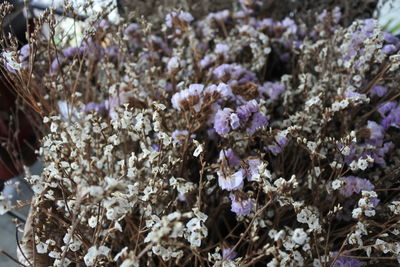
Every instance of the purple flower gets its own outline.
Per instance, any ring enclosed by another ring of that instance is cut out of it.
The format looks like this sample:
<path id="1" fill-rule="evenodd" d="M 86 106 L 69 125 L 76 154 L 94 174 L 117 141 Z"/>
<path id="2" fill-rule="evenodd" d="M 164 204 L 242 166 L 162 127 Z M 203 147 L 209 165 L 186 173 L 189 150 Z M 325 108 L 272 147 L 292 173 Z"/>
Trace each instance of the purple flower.
<path id="1" fill-rule="evenodd" d="M 388 45 L 384 45 L 382 49 L 382 51 L 386 54 L 392 54 L 396 52 L 397 52 L 398 49 L 395 45 L 391 44 L 386 44 Z"/>
<path id="2" fill-rule="evenodd" d="M 236 167 L 236 166 L 240 165 L 240 158 L 236 155 L 232 149 L 228 149 L 226 150 L 221 150 L 219 154 L 219 158 L 218 161 L 223 164 L 232 168 Z"/>
<path id="3" fill-rule="evenodd" d="M 281 25 L 285 28 L 287 33 L 292 34 L 296 34 L 298 27 L 294 21 L 294 20 L 291 19 L 287 17 L 281 22 Z"/>
<path id="4" fill-rule="evenodd" d="M 222 110 L 218 110 L 218 111 L 215 116 L 214 123 L 214 128 L 216 132 L 220 135 L 224 135 L 229 133 L 231 129 L 230 127 L 231 121 L 231 115 L 233 112 L 233 110 L 229 108 L 225 108 Z"/>
<path id="5" fill-rule="evenodd" d="M 368 121 L 367 127 L 370 131 L 370 139 L 383 139 L 384 135 L 384 131 L 382 126 L 373 121 Z"/>
<path id="6" fill-rule="evenodd" d="M 22 46 L 19 52 L 20 52 L 19 57 L 19 61 L 21 64 L 22 68 L 27 69 L 29 65 L 29 62 L 30 48 L 29 44 L 25 44 L 27 45 Z"/>
<path id="7" fill-rule="evenodd" d="M 64 57 L 68 58 L 72 58 L 79 54 L 81 53 L 79 52 L 81 52 L 79 47 L 69 47 L 65 48 L 62 52 Z"/>
<path id="8" fill-rule="evenodd" d="M 400 39 L 397 37 L 388 32 L 385 32 L 384 30 L 383 35 L 384 39 L 386 43 L 391 44 L 398 44 L 400 43 Z"/>
<path id="9" fill-rule="evenodd" d="M 90 102 L 86 104 L 83 110 L 84 112 L 88 112 L 93 111 L 97 113 L 101 113 L 106 111 L 106 107 L 104 103 L 103 103 Z"/>
<path id="10" fill-rule="evenodd" d="M 153 151 L 158 151 L 156 152 L 160 151 L 160 146 L 158 144 L 154 143 L 150 145 L 152 146 L 151 147 L 155 150 Z"/>
<path id="11" fill-rule="evenodd" d="M 354 258 L 343 256 L 341 256 L 337 258 L 333 264 L 333 267 L 360 267 L 362 266 L 361 262 Z M 332 257 L 335 258 L 338 254 L 338 252 L 334 253 L 333 253 Z M 349 255 L 349 253 L 345 253 L 342 255 Z"/>
<path id="12" fill-rule="evenodd" d="M 271 153 L 275 156 L 281 153 L 282 152 L 282 148 L 279 146 L 275 144 L 271 145 L 268 145 L 267 148 Z"/>
<path id="13" fill-rule="evenodd" d="M 217 44 L 215 48 L 215 53 L 220 54 L 225 54 L 229 52 L 230 48 L 228 45 L 224 44 Z"/>
<path id="14" fill-rule="evenodd" d="M 248 167 L 247 170 L 247 180 L 249 181 L 253 181 L 253 176 L 259 174 L 259 169 L 258 169 L 262 162 L 260 159 L 256 158 L 252 158 L 247 160 Z"/>
<path id="15" fill-rule="evenodd" d="M 351 99 L 355 99 L 362 98 L 363 94 L 358 93 L 354 91 L 346 90 L 345 93 L 345 97 Z"/>
<path id="16" fill-rule="evenodd" d="M 193 107 L 193 109 L 197 112 L 199 112 L 201 107 L 201 94 L 203 90 L 204 86 L 205 85 L 199 84 L 191 84 L 188 88 L 179 92 L 175 93 L 172 97 L 171 101 L 174 108 L 181 111 L 184 110 L 188 110 Z"/>
<path id="17" fill-rule="evenodd" d="M 140 34 L 138 33 L 140 29 L 139 25 L 136 23 L 131 23 L 125 28 L 124 32 L 124 36 L 128 38 L 129 39 L 131 39 L 136 36 Z"/>
<path id="18" fill-rule="evenodd" d="M 347 198 L 352 196 L 353 194 L 357 194 L 362 193 L 360 192 L 364 190 L 367 191 L 371 191 L 374 189 L 374 185 L 368 180 L 366 179 L 353 176 L 349 176 L 340 178 L 339 179 L 345 183 L 342 186 L 339 191 L 343 196 Z"/>
<path id="19" fill-rule="evenodd" d="M 381 105 L 378 109 L 378 111 L 382 117 L 384 117 L 392 110 L 394 109 L 399 105 L 395 102 L 385 102 L 385 103 Z"/>
<path id="20" fill-rule="evenodd" d="M 203 59 L 200 60 L 199 64 L 201 69 L 205 69 L 207 67 L 212 64 L 212 62 L 211 58 L 207 55 L 205 55 Z"/>
<path id="21" fill-rule="evenodd" d="M 276 156 L 281 153 L 283 149 L 286 145 L 288 141 L 288 140 L 284 133 L 282 132 L 280 132 L 274 137 L 275 141 L 272 145 L 268 145 L 267 148 L 274 156 Z"/>
<path id="22" fill-rule="evenodd" d="M 226 82 L 230 85 L 239 85 L 244 84 L 250 81 L 255 82 L 258 80 L 256 75 L 252 72 L 247 70 L 240 66 L 236 64 L 222 64 L 214 69 L 213 72 L 215 79 L 220 80 Z"/>
<path id="23" fill-rule="evenodd" d="M 65 59 L 62 57 L 57 57 L 59 58 L 55 58 L 52 62 L 50 68 L 50 73 L 51 75 L 55 75 L 59 71 L 61 67 L 64 63 Z"/>
<path id="24" fill-rule="evenodd" d="M 221 99 L 226 100 L 233 98 L 233 94 L 230 86 L 222 82 L 217 85 L 213 84 L 208 87 L 204 90 L 204 94 L 212 94 L 215 92 L 219 93 Z"/>
<path id="25" fill-rule="evenodd" d="M 376 95 L 380 97 L 384 96 L 387 92 L 388 89 L 385 87 L 378 85 L 376 86 L 374 86 L 371 91 L 371 95 Z"/>
<path id="26" fill-rule="evenodd" d="M 238 198 L 236 194 L 232 193 L 230 193 L 230 198 L 232 202 L 231 205 L 231 211 L 235 213 L 240 216 L 246 215 L 250 213 L 254 206 L 253 200 L 250 198 L 244 199 L 239 197 Z"/>
<path id="27" fill-rule="evenodd" d="M 168 14 L 167 14 L 165 18 L 166 24 L 169 28 L 172 28 L 173 26 L 177 26 L 182 23 L 190 23 L 194 19 L 192 15 L 190 13 L 182 11 L 174 11 Z"/>
<path id="28" fill-rule="evenodd" d="M 104 51 L 107 56 L 114 60 L 117 60 L 119 55 L 119 47 L 117 45 L 113 45 L 108 47 L 107 46 Z"/>
<path id="29" fill-rule="evenodd" d="M 381 122 L 381 126 L 382 125 L 384 129 L 388 129 L 390 127 L 395 127 L 400 128 L 400 107 L 398 104 L 396 107 L 390 110 L 389 114 L 386 115 Z"/>
<path id="30" fill-rule="evenodd" d="M 268 125 L 268 117 L 258 112 L 253 115 L 249 126 L 246 130 L 247 133 L 251 135 L 255 133 L 255 132 L 258 128 L 263 127 Z"/>
<path id="31" fill-rule="evenodd" d="M 246 123 L 252 115 L 253 113 L 258 112 L 259 108 L 259 106 L 256 100 L 252 99 L 254 100 L 249 101 L 245 104 L 237 108 L 236 112 L 240 120 Z"/>
<path id="32" fill-rule="evenodd" d="M 343 59 L 348 60 L 354 56 L 358 53 L 360 54 L 358 55 L 363 55 L 364 51 L 363 53 L 362 45 L 365 40 L 372 37 L 376 26 L 373 19 L 364 19 L 363 24 L 359 30 L 353 33 L 352 37 L 351 44 L 348 49 L 346 56 Z"/>
<path id="33" fill-rule="evenodd" d="M 223 260 L 232 260 L 237 256 L 237 252 L 234 251 L 230 248 L 225 248 L 222 250 L 222 254 Z"/>
<path id="34" fill-rule="evenodd" d="M 179 69 L 180 65 L 180 61 L 178 57 L 172 57 L 168 60 L 167 67 L 168 72 L 173 73 Z"/>
<path id="35" fill-rule="evenodd" d="M 217 172 L 218 178 L 218 182 L 221 189 L 230 191 L 240 189 L 243 185 L 243 183 L 245 175 L 245 170 L 243 169 L 239 169 L 238 171 L 230 175 L 226 175 L 225 173 L 219 171 Z"/>
<path id="36" fill-rule="evenodd" d="M 210 18 L 214 19 L 218 21 L 225 21 L 229 18 L 230 14 L 230 11 L 228 10 L 222 10 L 222 11 L 211 13 L 208 15 L 208 18 Z"/>
<path id="37" fill-rule="evenodd" d="M 285 91 L 285 86 L 278 82 L 267 82 L 262 85 L 259 87 L 260 93 L 264 93 L 268 95 L 272 100 L 277 100 L 281 94 Z"/>

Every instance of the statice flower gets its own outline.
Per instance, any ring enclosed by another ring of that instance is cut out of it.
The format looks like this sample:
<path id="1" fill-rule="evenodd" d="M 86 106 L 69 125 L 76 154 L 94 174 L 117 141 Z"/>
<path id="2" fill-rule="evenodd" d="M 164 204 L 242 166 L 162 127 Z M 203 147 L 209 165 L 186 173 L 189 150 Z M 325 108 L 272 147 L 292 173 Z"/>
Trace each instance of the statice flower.
<path id="1" fill-rule="evenodd" d="M 261 85 L 259 88 L 260 93 L 263 93 L 268 95 L 271 100 L 277 100 L 281 94 L 285 91 L 285 86 L 282 84 L 278 82 L 265 82 L 262 87 Z"/>
<path id="2" fill-rule="evenodd" d="M 256 131 L 257 129 L 268 125 L 268 117 L 258 112 L 252 116 L 251 122 L 250 120 L 250 125 L 246 128 L 246 132 L 251 135 L 253 135 Z"/>
<path id="3" fill-rule="evenodd" d="M 380 97 L 384 96 L 387 92 L 388 88 L 380 85 L 376 85 L 378 86 L 374 86 L 371 90 L 371 95 L 376 95 Z"/>
<path id="4" fill-rule="evenodd" d="M 218 93 L 219 98 L 218 102 L 220 102 L 224 100 L 226 101 L 231 99 L 235 97 L 234 96 L 233 94 L 230 86 L 222 82 L 221 82 L 217 85 L 213 84 L 207 87 L 204 91 L 204 95 L 208 95 L 207 94 L 211 95 L 215 93 Z"/>
<path id="5" fill-rule="evenodd" d="M 247 170 L 247 177 L 248 181 L 254 181 L 256 176 L 259 174 L 259 166 L 260 166 L 262 162 L 260 159 L 256 158 L 251 158 L 247 160 L 248 167 Z"/>
<path id="6" fill-rule="evenodd" d="M 230 11 L 228 10 L 221 10 L 223 11 L 212 12 L 206 17 L 209 19 L 215 19 L 217 21 L 226 21 L 230 16 Z"/>
<path id="7" fill-rule="evenodd" d="M 222 189 L 230 191 L 235 190 L 242 188 L 245 176 L 245 170 L 243 169 L 239 169 L 238 171 L 232 174 L 226 174 L 225 172 L 219 171 L 217 172 L 218 180 L 219 185 Z"/>
<path id="8" fill-rule="evenodd" d="M 254 73 L 236 64 L 222 64 L 214 69 L 213 72 L 215 79 L 220 80 L 227 83 L 232 86 L 235 85 L 241 85 L 251 81 L 252 82 L 257 82 L 258 79 Z"/>
<path id="9" fill-rule="evenodd" d="M 222 56 L 226 59 L 228 58 L 228 53 L 230 49 L 230 47 L 228 45 L 224 44 L 217 44 L 215 48 L 215 53 Z"/>
<path id="10" fill-rule="evenodd" d="M 138 36 L 139 34 L 140 26 L 136 23 L 131 23 L 125 28 L 123 33 L 125 37 L 129 39 L 133 39 L 133 38 Z"/>
<path id="11" fill-rule="evenodd" d="M 209 55 L 205 55 L 204 58 L 201 59 L 199 63 L 199 65 L 201 69 L 205 69 L 212 64 L 213 60 L 212 59 Z"/>
<path id="12" fill-rule="evenodd" d="M 165 18 L 166 24 L 169 28 L 176 27 L 181 27 L 183 24 L 184 26 L 193 21 L 194 18 L 193 17 L 190 13 L 182 11 L 174 11 L 168 14 L 167 14 Z"/>
<path id="13" fill-rule="evenodd" d="M 286 132 L 284 131 L 280 131 L 274 138 L 275 141 L 274 141 L 272 145 L 268 145 L 267 148 L 274 156 L 276 156 L 281 153 L 288 142 L 288 140 L 286 136 Z"/>
<path id="14" fill-rule="evenodd" d="M 22 65 L 18 62 L 15 59 L 15 52 L 11 52 L 6 51 L 2 52 L 2 56 L 5 62 L 5 65 L 8 71 L 14 74 L 16 74 L 16 70 L 17 71 L 21 70 Z"/>
<path id="15" fill-rule="evenodd" d="M 363 190 L 367 191 L 371 191 L 374 189 L 374 185 L 368 180 L 366 179 L 353 176 L 346 176 L 338 179 L 343 182 L 342 186 L 340 187 L 339 191 L 344 197 L 348 198 L 352 196 L 354 194 L 360 194 Z"/>
<path id="16" fill-rule="evenodd" d="M 373 121 L 368 121 L 367 123 L 367 127 L 370 131 L 370 139 L 383 139 L 384 135 L 384 130 L 382 126 Z"/>
<path id="17" fill-rule="evenodd" d="M 93 111 L 98 113 L 102 113 L 106 111 L 107 110 L 105 104 L 103 103 L 90 102 L 86 104 L 83 110 L 83 112 L 88 112 Z"/>
<path id="18" fill-rule="evenodd" d="M 240 165 L 240 159 L 231 148 L 226 150 L 221 150 L 219 154 L 219 158 L 218 160 L 221 164 L 231 167 L 229 168 L 233 168 L 239 165 Z"/>
<path id="19" fill-rule="evenodd" d="M 229 133 L 231 129 L 231 115 L 233 114 L 233 110 L 229 108 L 225 108 L 223 109 L 218 111 L 215 116 L 214 124 L 214 128 L 216 132 L 220 135 L 225 135 Z"/>
<path id="20" fill-rule="evenodd" d="M 362 265 L 360 261 L 354 258 L 343 256 L 341 256 L 337 258 L 333 264 L 333 267 L 361 267 Z M 332 254 L 332 258 L 335 258 L 338 254 L 338 252 Z M 347 255 L 349 255 L 349 253 L 344 254 Z"/>
<path id="21" fill-rule="evenodd" d="M 240 106 L 236 109 L 236 112 L 239 118 L 242 122 L 247 122 L 251 116 L 259 110 L 259 106 L 256 100 L 251 100 L 245 104 Z"/>
<path id="22" fill-rule="evenodd" d="M 391 110 L 395 109 L 398 105 L 398 103 L 391 101 L 393 102 L 386 102 L 379 106 L 378 111 L 382 117 L 386 117 L 389 113 Z"/>
<path id="23" fill-rule="evenodd" d="M 171 57 L 168 61 L 167 65 L 167 69 L 170 73 L 174 73 L 175 72 L 179 69 L 180 65 L 180 61 L 178 57 Z"/>
<path id="24" fill-rule="evenodd" d="M 254 207 L 254 204 L 252 199 L 250 198 L 244 199 L 236 195 L 238 195 L 239 194 L 231 193 L 230 194 L 230 198 L 232 202 L 231 207 L 231 211 L 235 213 L 240 216 L 246 215 L 250 213 Z"/>
<path id="25" fill-rule="evenodd" d="M 234 251 L 230 248 L 225 248 L 222 250 L 222 254 L 223 260 L 232 260 L 237 256 L 237 252 Z"/>
<path id="26" fill-rule="evenodd" d="M 251 135 L 255 133 L 256 129 L 267 125 L 268 123 L 268 117 L 267 117 L 259 112 L 259 106 L 256 100 L 251 100 L 245 104 L 238 107 L 236 111 L 237 116 L 240 120 L 240 124 L 243 125 L 247 125 L 246 132 Z"/>
<path id="27" fill-rule="evenodd" d="M 345 57 L 344 56 L 344 60 L 350 60 L 350 59 L 355 57 L 358 52 L 361 56 L 364 53 L 362 48 L 362 44 L 363 44 L 365 40 L 372 37 L 376 29 L 376 25 L 374 20 L 372 19 L 368 19 L 364 20 L 359 29 L 359 30 L 353 33 L 351 41 L 347 49 L 347 53 Z"/>
<path id="28" fill-rule="evenodd" d="M 398 105 L 398 103 L 393 102 L 389 102 L 384 104 L 378 109 L 383 118 L 381 122 L 381 124 L 385 130 L 391 127 L 393 127 L 400 128 L 400 105 Z"/>
<path id="29" fill-rule="evenodd" d="M 197 112 L 199 112 L 201 107 L 201 94 L 203 90 L 204 86 L 205 85 L 199 84 L 191 84 L 188 88 L 174 94 L 171 99 L 172 104 L 174 108 L 180 111 L 186 111 L 192 108 Z"/>

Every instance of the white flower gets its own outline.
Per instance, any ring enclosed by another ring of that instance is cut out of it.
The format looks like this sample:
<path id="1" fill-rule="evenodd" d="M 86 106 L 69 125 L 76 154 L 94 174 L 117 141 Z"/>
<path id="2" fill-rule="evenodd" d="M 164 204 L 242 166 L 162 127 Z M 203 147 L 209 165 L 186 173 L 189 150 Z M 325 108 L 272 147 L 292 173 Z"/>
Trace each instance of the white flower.
<path id="1" fill-rule="evenodd" d="M 93 266 L 96 258 L 98 254 L 96 245 L 89 248 L 87 253 L 84 257 L 84 261 L 87 266 Z"/>
<path id="2" fill-rule="evenodd" d="M 303 245 L 308 237 L 306 232 L 302 229 L 304 228 L 298 228 L 296 229 L 295 229 L 292 235 L 292 237 L 293 241 L 300 245 Z"/>
<path id="3" fill-rule="evenodd" d="M 71 261 L 70 259 L 69 261 L 69 259 L 65 257 L 62 261 L 62 259 L 56 259 L 53 264 L 54 267 L 68 267 L 70 265 Z M 60 264 L 63 262 L 63 265 Z"/>
<path id="4" fill-rule="evenodd" d="M 194 157 L 198 157 L 203 151 L 203 145 L 198 142 L 199 141 L 194 140 L 194 142 L 196 145 L 197 146 L 193 154 Z"/>
<path id="5" fill-rule="evenodd" d="M 48 245 L 46 243 L 40 242 L 36 245 L 36 249 L 37 253 L 42 254 L 47 253 L 48 249 Z"/>
<path id="6" fill-rule="evenodd" d="M 368 163 L 367 159 L 361 158 L 360 158 L 357 163 L 357 167 L 362 170 L 364 170 L 368 167 Z"/>
<path id="7" fill-rule="evenodd" d="M 22 64 L 15 61 L 14 58 L 13 59 L 15 53 L 14 52 L 10 52 L 4 51 L 2 54 L 2 55 L 6 61 L 8 66 L 12 69 L 15 70 L 19 71 L 21 69 L 22 65 Z"/>
<path id="8" fill-rule="evenodd" d="M 350 148 L 349 146 L 345 146 L 342 150 L 341 153 L 345 156 L 346 156 L 350 155 L 350 151 L 351 153 Z"/>
<path id="9" fill-rule="evenodd" d="M 50 251 L 50 253 L 48 255 L 49 257 L 59 259 L 61 257 L 61 253 L 56 251 Z"/>
<path id="10" fill-rule="evenodd" d="M 339 179 L 335 179 L 332 183 L 332 188 L 333 190 L 337 190 L 337 189 L 341 188 L 341 187 L 343 183 L 343 181 Z"/>
<path id="11" fill-rule="evenodd" d="M 98 248 L 95 246 L 91 246 L 93 247 L 90 247 L 87 253 L 84 257 L 84 261 L 87 266 L 93 266 L 95 261 L 98 256 L 108 256 L 110 252 L 110 248 L 109 248 L 105 246 L 101 246 Z"/>
<path id="12" fill-rule="evenodd" d="M 400 201 L 392 201 L 390 205 L 388 206 L 390 210 L 391 211 L 396 215 L 400 214 Z"/>
<path id="13" fill-rule="evenodd" d="M 197 232 L 192 232 L 190 235 L 189 239 L 187 240 L 189 241 L 191 246 L 198 247 L 202 246 L 201 245 L 201 242 L 202 238 L 201 234 Z"/>
<path id="14" fill-rule="evenodd" d="M 313 152 L 315 152 L 317 148 L 317 144 L 315 142 L 309 141 L 307 143 L 307 147 Z"/>
<path id="15" fill-rule="evenodd" d="M 356 219 L 360 218 L 360 217 L 362 214 L 362 209 L 360 208 L 357 208 L 353 209 L 352 213 L 352 217 Z"/>
<path id="16" fill-rule="evenodd" d="M 177 57 L 171 57 L 168 62 L 167 64 L 167 68 L 168 72 L 173 73 L 171 72 L 175 72 L 178 69 L 180 65 L 179 58 Z"/>
<path id="17" fill-rule="evenodd" d="M 95 228 L 97 225 L 97 218 L 96 216 L 92 216 L 88 219 L 88 223 L 91 228 Z"/>

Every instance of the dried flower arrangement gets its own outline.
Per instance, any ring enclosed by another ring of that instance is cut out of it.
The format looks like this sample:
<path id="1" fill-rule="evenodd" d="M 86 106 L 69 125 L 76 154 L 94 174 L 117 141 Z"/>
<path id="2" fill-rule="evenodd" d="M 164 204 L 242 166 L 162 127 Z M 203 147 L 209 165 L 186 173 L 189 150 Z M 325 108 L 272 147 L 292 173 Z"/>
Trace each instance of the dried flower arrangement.
<path id="1" fill-rule="evenodd" d="M 400 156 L 399 141 L 400 115 L 399 93 L 400 40 L 381 29 L 373 19 L 354 20 L 349 26 L 343 26 L 341 9 L 337 7 L 316 14 L 314 27 L 288 17 L 281 20 L 264 17 L 258 10 L 259 1 L 239 0 L 240 10 L 220 10 L 195 19 L 191 13 L 180 10 L 169 12 L 157 27 L 144 20 L 129 24 L 122 20 L 117 23 L 89 18 L 83 41 L 77 46 L 55 44 L 56 21 L 51 11 L 46 11 L 36 23 L 49 25 L 50 37 L 42 37 L 39 31 L 32 32 L 30 43 L 19 50 L 3 52 L 3 62 L 22 99 L 43 119 L 43 137 L 39 154 L 46 165 L 41 176 L 26 175 L 35 193 L 20 252 L 20 263 L 29 266 L 173 266 L 251 266 L 261 264 L 269 266 L 356 266 L 377 264 L 397 265 L 400 260 L 400 205 L 399 190 Z M 8 209 L 7 200 L 2 200 L 3 209 Z"/>

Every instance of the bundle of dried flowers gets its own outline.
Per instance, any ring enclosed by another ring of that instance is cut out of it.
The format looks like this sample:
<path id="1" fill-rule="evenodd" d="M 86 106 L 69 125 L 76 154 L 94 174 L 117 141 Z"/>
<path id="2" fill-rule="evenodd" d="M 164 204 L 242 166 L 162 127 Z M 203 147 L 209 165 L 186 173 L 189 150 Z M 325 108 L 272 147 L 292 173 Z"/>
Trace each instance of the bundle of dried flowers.
<path id="1" fill-rule="evenodd" d="M 122 19 L 117 25 L 104 21 L 89 22 L 86 35 L 78 46 L 61 48 L 51 40 L 37 36 L 29 45 L 29 56 L 23 56 L 22 52 L 4 54 L 4 65 L 13 71 L 13 79 L 28 77 L 33 81 L 20 88 L 21 96 L 39 111 L 48 130 L 39 152 L 45 163 L 43 175 L 27 177 L 35 193 L 32 203 L 30 229 L 24 245 L 32 248 L 26 264 L 45 257 L 52 266 L 83 264 L 87 266 L 195 265 L 236 266 L 262 264 L 269 266 L 357 266 L 380 263 L 388 265 L 400 260 L 399 222 L 400 206 L 398 174 L 400 170 L 398 137 L 400 124 L 399 86 L 400 40 L 381 30 L 373 19 L 355 21 L 348 27 L 342 27 L 340 7 L 316 15 L 317 23 L 313 28 L 291 18 L 279 20 L 263 17 L 256 12 L 258 1 L 243 1 L 239 11 L 223 10 L 195 20 L 190 13 L 179 10 L 169 13 L 159 31 L 154 33 L 147 23 L 126 24 Z M 51 12 L 44 20 L 54 27 Z"/>

